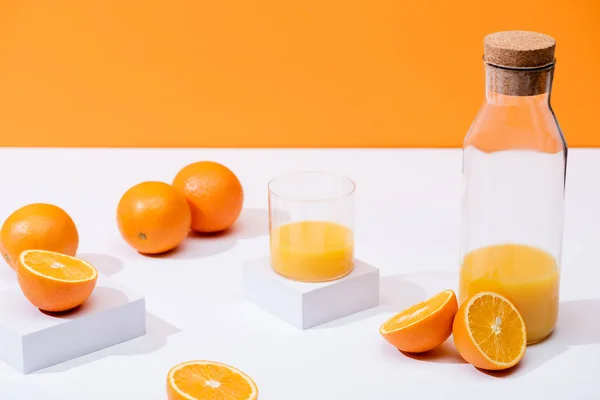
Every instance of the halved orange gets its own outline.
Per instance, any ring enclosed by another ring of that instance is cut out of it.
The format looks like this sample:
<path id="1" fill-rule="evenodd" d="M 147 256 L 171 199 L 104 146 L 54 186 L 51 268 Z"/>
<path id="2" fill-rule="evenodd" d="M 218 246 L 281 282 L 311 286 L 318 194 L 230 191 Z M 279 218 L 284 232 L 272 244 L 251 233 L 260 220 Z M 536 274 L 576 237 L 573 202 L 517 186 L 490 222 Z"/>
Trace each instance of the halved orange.
<path id="1" fill-rule="evenodd" d="M 457 298 L 453 290 L 445 290 L 426 300 L 408 308 L 386 321 L 380 328 L 380 333 L 387 341 L 398 349 L 405 352 L 417 353 L 429 351 L 442 344 L 451 335 L 453 320 L 458 308 Z"/>
<path id="2" fill-rule="evenodd" d="M 258 389 L 254 381 L 247 375 L 238 369 L 225 364 L 211 361 L 201 361 L 197 360 L 178 364 L 169 371 L 167 381 L 168 400 L 254 400 L 258 398 Z"/>
<path id="3" fill-rule="evenodd" d="M 20 253 L 17 269 L 18 282 L 25 297 L 35 306 L 44 311 L 53 312 L 58 312 L 70 310 L 82 304 L 89 298 L 95 287 L 98 275 L 97 270 L 89 263 L 81 259 L 51 251 L 39 250 L 27 250 Z"/>
<path id="4" fill-rule="evenodd" d="M 488 370 L 501 370 L 510 368 L 517 364 L 525 355 L 527 341 L 526 328 L 523 318 L 512 302 L 502 295 L 491 292 L 482 292 L 475 295 L 461 305 L 453 323 L 453 334 L 455 346 L 462 357 L 468 362 L 478 368 Z"/>

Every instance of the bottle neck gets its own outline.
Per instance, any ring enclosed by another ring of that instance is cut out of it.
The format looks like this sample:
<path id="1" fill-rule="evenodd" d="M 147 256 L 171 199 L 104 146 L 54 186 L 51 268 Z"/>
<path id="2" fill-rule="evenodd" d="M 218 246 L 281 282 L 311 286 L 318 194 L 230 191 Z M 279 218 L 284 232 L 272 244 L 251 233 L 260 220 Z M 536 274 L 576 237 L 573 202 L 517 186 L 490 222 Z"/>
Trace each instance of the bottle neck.
<path id="1" fill-rule="evenodd" d="M 505 105 L 514 105 L 549 106 L 552 82 L 554 69 L 554 65 L 538 69 L 509 69 L 486 64 L 486 99 L 488 104 Z"/>

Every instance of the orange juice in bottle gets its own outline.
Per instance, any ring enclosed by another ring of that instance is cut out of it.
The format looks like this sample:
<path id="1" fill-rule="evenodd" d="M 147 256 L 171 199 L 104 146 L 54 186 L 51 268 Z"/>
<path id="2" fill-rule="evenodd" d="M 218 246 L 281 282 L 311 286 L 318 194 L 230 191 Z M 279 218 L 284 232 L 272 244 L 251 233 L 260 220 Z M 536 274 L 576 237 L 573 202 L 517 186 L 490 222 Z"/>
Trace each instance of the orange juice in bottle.
<path id="1" fill-rule="evenodd" d="M 464 141 L 463 150 L 463 183 L 461 261 L 459 276 L 459 301 L 463 302 L 474 294 L 483 291 L 493 291 L 504 295 L 513 302 L 524 318 L 529 344 L 542 340 L 553 331 L 558 315 L 564 205 L 564 194 L 567 159 L 567 146 L 550 104 L 550 95 L 555 63 L 554 55 L 555 43 L 553 38 L 539 33 L 522 31 L 507 31 L 488 35 L 484 41 L 484 61 L 486 72 L 486 98 Z"/>

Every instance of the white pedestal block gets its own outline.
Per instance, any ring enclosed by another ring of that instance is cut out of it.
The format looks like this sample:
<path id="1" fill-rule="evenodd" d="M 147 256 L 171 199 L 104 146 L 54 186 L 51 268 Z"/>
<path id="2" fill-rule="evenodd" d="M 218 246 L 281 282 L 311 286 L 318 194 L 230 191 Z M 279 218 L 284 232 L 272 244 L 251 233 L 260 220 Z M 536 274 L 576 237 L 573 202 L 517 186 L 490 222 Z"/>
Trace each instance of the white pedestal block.
<path id="1" fill-rule="evenodd" d="M 144 335 L 146 328 L 145 299 L 129 291 L 106 277 L 99 276 L 96 288 L 88 300 L 81 306 L 68 312 L 55 314 L 45 313 L 33 306 L 24 296 L 17 285 L 0 291 L 0 359 L 25 374 L 53 365 Z"/>
<path id="2" fill-rule="evenodd" d="M 261 258 L 247 262 L 244 268 L 243 282 L 244 288 L 244 298 L 269 312 L 301 329 L 305 329 L 350 315 L 377 306 L 379 302 L 379 269 L 364 262 L 356 260 L 353 272 L 347 276 L 335 281 L 320 283 L 310 283 L 298 282 L 284 278 L 273 271 L 271 267 L 269 258 Z"/>

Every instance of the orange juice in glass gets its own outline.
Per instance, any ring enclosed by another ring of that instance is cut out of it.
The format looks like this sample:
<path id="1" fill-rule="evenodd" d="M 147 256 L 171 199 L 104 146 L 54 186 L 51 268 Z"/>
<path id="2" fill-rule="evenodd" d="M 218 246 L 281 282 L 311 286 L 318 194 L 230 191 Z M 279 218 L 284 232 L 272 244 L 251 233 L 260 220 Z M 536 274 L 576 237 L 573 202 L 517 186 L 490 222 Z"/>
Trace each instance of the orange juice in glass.
<path id="1" fill-rule="evenodd" d="M 340 175 L 318 172 L 302 172 L 285 175 L 274 179 L 269 183 L 270 258 L 272 267 L 275 272 L 289 279 L 306 282 L 321 282 L 335 280 L 347 275 L 353 270 L 354 260 L 354 196 L 355 184 L 351 179 Z"/>

